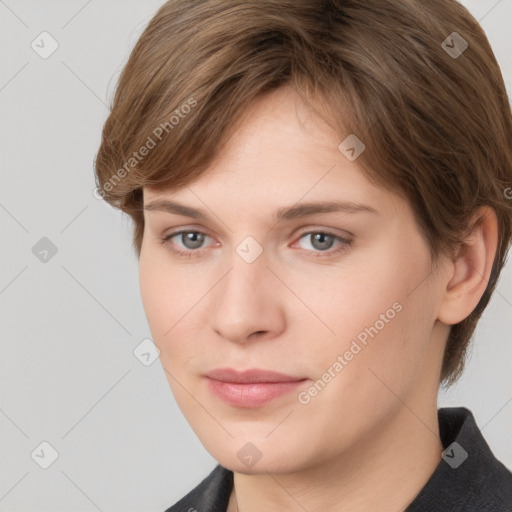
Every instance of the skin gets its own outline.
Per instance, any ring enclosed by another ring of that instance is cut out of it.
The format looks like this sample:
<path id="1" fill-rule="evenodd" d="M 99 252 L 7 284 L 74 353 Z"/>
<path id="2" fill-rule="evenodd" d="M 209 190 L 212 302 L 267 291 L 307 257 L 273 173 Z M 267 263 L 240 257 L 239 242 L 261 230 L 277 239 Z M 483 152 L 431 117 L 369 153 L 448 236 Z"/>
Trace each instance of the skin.
<path id="1" fill-rule="evenodd" d="M 240 126 L 204 175 L 186 187 L 163 190 L 143 188 L 145 206 L 157 199 L 170 199 L 208 212 L 206 221 L 158 210 L 145 210 L 145 229 L 140 257 L 140 284 L 143 303 L 155 344 L 177 403 L 201 442 L 216 460 L 234 472 L 234 486 L 228 511 L 403 511 L 423 487 L 441 460 L 442 447 L 437 420 L 437 396 L 443 352 L 450 327 L 471 313 L 484 291 L 497 246 L 496 218 L 492 209 L 477 211 L 483 218 L 466 242 L 450 257 L 443 257 L 435 267 L 407 200 L 373 185 L 337 148 L 341 141 L 330 125 L 286 86 L 254 102 Z M 211 393 L 203 376 L 207 371 L 220 367 L 269 369 L 310 379 L 298 391 L 307 391 L 350 347 L 357 335 L 380 319 L 397 302 L 402 308 L 307 404 L 298 402 L 298 392 L 289 393 L 257 409 L 230 406 Z M 271 218 L 276 209 L 307 201 L 352 200 L 374 207 L 379 213 L 358 212 L 321 213 L 276 223 Z M 264 252 L 250 264 L 234 250 L 249 235 L 256 239 Z M 199 250 L 178 235 L 162 244 L 159 239 L 182 228 L 207 234 Z M 236 454 L 249 441 L 261 452 L 261 459 L 249 468 Z M 323 246 L 307 233 L 323 230 L 353 240 L 349 246 L 329 237 Z M 178 256 L 170 248 L 201 252 L 198 257 Z"/>

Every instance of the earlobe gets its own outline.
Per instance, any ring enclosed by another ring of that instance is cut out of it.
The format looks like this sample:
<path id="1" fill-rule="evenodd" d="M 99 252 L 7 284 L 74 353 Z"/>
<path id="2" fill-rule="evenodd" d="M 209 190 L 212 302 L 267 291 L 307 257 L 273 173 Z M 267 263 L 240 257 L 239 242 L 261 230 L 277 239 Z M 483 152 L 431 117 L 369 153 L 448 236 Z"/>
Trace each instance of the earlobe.
<path id="1" fill-rule="evenodd" d="M 444 323 L 450 325 L 456 324 L 468 317 L 478 304 L 487 286 L 497 249 L 498 231 L 496 212 L 490 207 L 485 206 L 478 209 L 472 219 L 472 228 L 470 232 L 453 256 L 453 271 L 449 277 L 439 310 L 438 319 Z"/>

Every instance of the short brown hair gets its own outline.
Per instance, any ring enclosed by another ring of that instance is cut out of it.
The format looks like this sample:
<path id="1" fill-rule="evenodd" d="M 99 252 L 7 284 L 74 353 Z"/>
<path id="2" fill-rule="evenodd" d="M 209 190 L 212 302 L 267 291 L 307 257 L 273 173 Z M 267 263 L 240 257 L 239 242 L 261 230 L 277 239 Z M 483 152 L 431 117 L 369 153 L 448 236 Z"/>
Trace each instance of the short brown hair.
<path id="1" fill-rule="evenodd" d="M 202 174 L 232 133 L 243 112 L 260 96 L 284 85 L 293 87 L 305 100 L 315 105 L 338 132 L 341 141 L 353 133 L 367 146 L 356 162 L 370 180 L 407 198 L 430 249 L 433 261 L 461 242 L 476 208 L 487 204 L 496 211 L 498 222 L 498 247 L 488 285 L 476 308 L 465 320 L 451 327 L 441 371 L 441 382 L 449 386 L 458 379 L 464 367 L 467 348 L 478 321 L 495 288 L 511 242 L 512 208 L 512 120 L 510 104 L 501 72 L 483 29 L 465 8 L 453 0 L 169 0 L 158 10 L 136 43 L 119 78 L 95 163 L 98 191 L 107 202 L 131 216 L 134 222 L 134 245 L 139 256 L 144 228 L 142 186 L 163 188 L 184 186 Z"/>

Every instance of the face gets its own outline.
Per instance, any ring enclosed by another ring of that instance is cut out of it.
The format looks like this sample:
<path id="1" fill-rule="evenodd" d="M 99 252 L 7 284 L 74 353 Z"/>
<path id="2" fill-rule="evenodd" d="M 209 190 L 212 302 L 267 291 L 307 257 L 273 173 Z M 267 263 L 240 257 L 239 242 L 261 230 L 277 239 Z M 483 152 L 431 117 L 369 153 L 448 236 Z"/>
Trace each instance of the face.
<path id="1" fill-rule="evenodd" d="M 415 404 L 417 412 L 435 400 L 445 332 L 435 319 L 443 285 L 433 270 L 429 252 L 406 200 L 372 184 L 338 148 L 340 139 L 327 123 L 288 88 L 282 88 L 257 101 L 247 113 L 244 121 L 206 172 L 187 187 L 166 190 L 144 189 L 145 229 L 140 257 L 140 283 L 142 298 L 153 339 L 160 351 L 160 359 L 178 405 L 204 446 L 220 464 L 240 473 L 291 472 L 321 464 L 349 453 L 391 425 L 400 415 L 404 402 Z M 259 372 L 260 383 L 234 383 L 235 378 L 212 371 L 229 368 L 240 372 L 256 369 L 287 375 L 273 379 Z"/>

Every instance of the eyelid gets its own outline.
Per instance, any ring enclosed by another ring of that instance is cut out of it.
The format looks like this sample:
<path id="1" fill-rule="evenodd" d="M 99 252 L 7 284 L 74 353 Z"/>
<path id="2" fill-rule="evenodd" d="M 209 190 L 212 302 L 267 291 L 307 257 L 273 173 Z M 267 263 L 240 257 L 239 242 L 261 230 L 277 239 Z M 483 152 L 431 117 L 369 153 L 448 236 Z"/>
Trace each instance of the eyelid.
<path id="1" fill-rule="evenodd" d="M 323 233 L 335 237 L 339 237 L 347 240 L 355 238 L 354 234 L 346 230 L 342 230 L 338 228 L 334 228 L 317 226 L 310 226 L 306 228 L 301 228 L 298 235 L 294 235 L 297 237 L 298 236 L 299 238 L 307 234 L 316 233 Z M 304 231 L 301 230 L 304 229 Z"/>
<path id="2" fill-rule="evenodd" d="M 338 236 L 345 239 L 350 238 L 355 238 L 354 234 L 347 230 L 341 230 L 338 228 L 334 228 L 317 226 L 307 226 L 309 227 L 299 229 L 300 234 L 290 235 L 296 237 L 304 236 L 305 234 L 316 233 L 323 233 L 338 237 Z M 213 239 L 217 238 L 210 234 L 208 229 L 192 225 L 178 228 L 177 231 L 171 231 L 162 235 L 162 238 L 175 235 L 184 232 L 197 232 L 208 236 Z M 343 234 L 338 233 L 340 230 Z M 300 230 L 304 229 L 304 231 Z"/>

